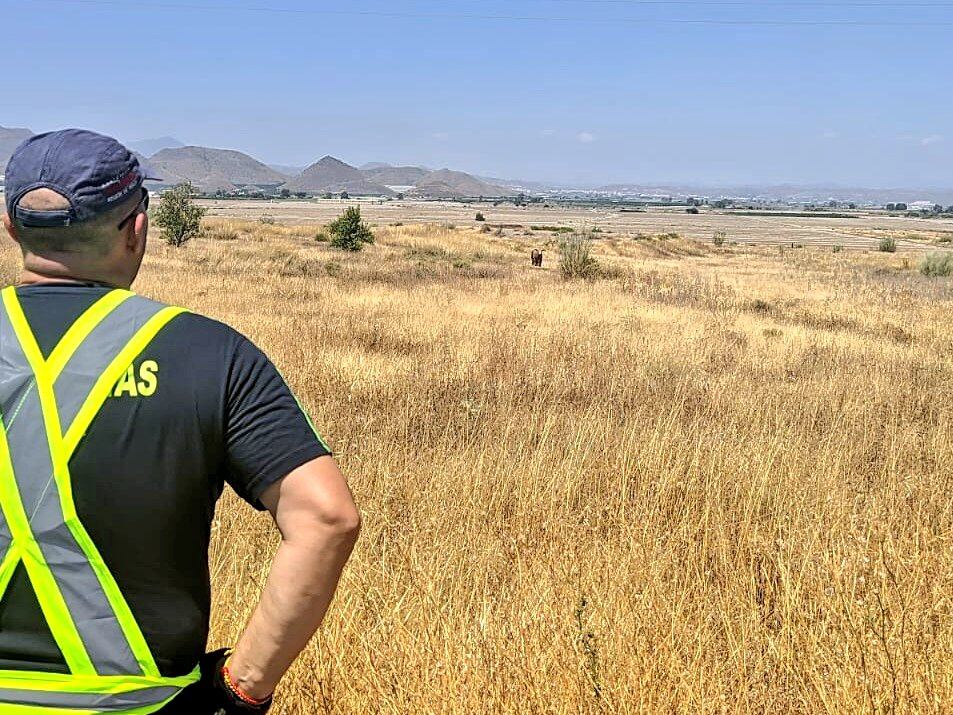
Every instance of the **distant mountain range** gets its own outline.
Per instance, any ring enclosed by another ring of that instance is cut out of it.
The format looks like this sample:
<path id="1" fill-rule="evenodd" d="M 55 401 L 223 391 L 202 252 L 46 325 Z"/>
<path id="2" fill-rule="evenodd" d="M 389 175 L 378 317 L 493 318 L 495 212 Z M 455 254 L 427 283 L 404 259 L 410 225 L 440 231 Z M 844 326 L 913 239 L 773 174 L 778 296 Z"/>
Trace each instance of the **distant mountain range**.
<path id="1" fill-rule="evenodd" d="M 141 156 L 163 180 L 159 186 L 189 181 L 197 188 L 208 193 L 274 193 L 281 189 L 313 195 L 331 193 L 389 197 L 399 194 L 425 198 L 503 197 L 520 193 L 564 196 L 637 198 L 644 197 L 670 197 L 676 199 L 690 197 L 725 198 L 802 203 L 834 201 L 881 205 L 888 202 L 932 201 L 946 206 L 953 204 L 953 189 L 875 189 L 827 185 L 733 185 L 712 186 L 685 184 L 616 184 L 594 187 L 579 187 L 530 181 L 499 179 L 444 169 L 436 170 L 421 166 L 395 166 L 381 162 L 367 163 L 358 168 L 329 155 L 306 167 L 267 165 L 246 154 L 231 150 L 186 145 L 172 136 L 129 142 L 127 146 Z M 29 129 L 0 127 L 0 174 L 17 146 L 33 134 Z"/>
<path id="2" fill-rule="evenodd" d="M 155 154 L 140 152 L 148 164 L 162 180 L 161 186 L 189 181 L 197 188 L 206 192 L 237 193 L 261 190 L 267 192 L 283 189 L 296 193 L 302 192 L 311 195 L 346 192 L 353 195 L 391 197 L 399 193 L 426 198 L 494 197 L 512 196 L 518 193 L 509 187 L 488 183 L 466 173 L 444 169 L 436 171 L 422 167 L 410 166 L 395 167 L 384 163 L 376 162 L 357 168 L 331 156 L 326 156 L 304 168 L 266 164 L 238 151 L 184 145 L 173 137 L 136 142 L 129 146 L 135 150 L 162 146 Z"/>
<path id="3" fill-rule="evenodd" d="M 516 191 L 504 186 L 490 184 L 468 174 L 445 169 L 436 171 L 420 167 L 395 167 L 382 163 L 374 163 L 361 170 L 329 155 L 303 169 L 286 166 L 269 166 L 246 154 L 232 150 L 186 145 L 172 136 L 131 142 L 126 145 L 144 160 L 152 171 L 162 179 L 154 184 L 161 187 L 190 181 L 200 191 L 211 193 L 273 193 L 282 189 L 311 195 L 344 192 L 355 195 L 391 197 L 399 193 L 427 198 L 500 197 L 516 195 Z M 29 129 L 11 129 L 0 127 L 0 171 L 5 167 L 10 155 L 19 144 L 32 135 Z"/>

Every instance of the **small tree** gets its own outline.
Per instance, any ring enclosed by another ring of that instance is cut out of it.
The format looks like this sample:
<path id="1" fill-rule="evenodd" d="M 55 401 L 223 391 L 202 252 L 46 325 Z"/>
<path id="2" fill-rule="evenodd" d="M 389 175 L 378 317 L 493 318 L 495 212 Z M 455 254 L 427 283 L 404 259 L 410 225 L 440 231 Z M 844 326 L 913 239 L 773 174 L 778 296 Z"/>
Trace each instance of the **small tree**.
<path id="1" fill-rule="evenodd" d="M 159 206 L 155 212 L 154 219 L 155 223 L 163 229 L 164 237 L 169 245 L 177 247 L 181 246 L 199 233 L 202 218 L 207 210 L 195 204 L 192 198 L 193 190 L 191 183 L 186 182 L 178 185 L 162 194 Z"/>
<path id="2" fill-rule="evenodd" d="M 897 249 L 897 245 L 896 241 L 893 237 L 887 236 L 880 240 L 878 248 L 880 252 L 895 253 Z"/>
<path id="3" fill-rule="evenodd" d="M 286 199 L 291 197 L 291 192 L 290 190 L 286 188 L 282 188 L 280 191 L 280 197 Z"/>
<path id="4" fill-rule="evenodd" d="M 327 226 L 327 231 L 331 238 L 330 245 L 336 248 L 352 251 L 361 251 L 364 243 L 374 243 L 374 237 L 370 228 L 362 221 L 360 208 L 356 206 L 347 208 L 341 216 Z"/>
<path id="5" fill-rule="evenodd" d="M 483 213 L 481 212 L 477 212 L 475 217 L 475 221 L 480 222 L 481 222 L 485 221 L 485 217 Z"/>

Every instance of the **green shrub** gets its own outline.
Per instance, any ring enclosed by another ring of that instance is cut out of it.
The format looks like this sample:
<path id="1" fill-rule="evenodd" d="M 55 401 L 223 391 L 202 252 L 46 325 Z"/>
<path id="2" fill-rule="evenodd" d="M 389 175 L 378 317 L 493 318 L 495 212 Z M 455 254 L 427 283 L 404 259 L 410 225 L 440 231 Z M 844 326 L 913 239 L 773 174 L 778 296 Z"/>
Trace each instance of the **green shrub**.
<path id="1" fill-rule="evenodd" d="M 896 253 L 897 247 L 896 240 L 892 237 L 887 236 L 881 239 L 879 243 L 878 250 L 881 252 L 892 253 Z"/>
<path id="2" fill-rule="evenodd" d="M 477 212 L 475 217 L 475 221 L 479 222 L 483 222 L 486 220 L 484 214 L 481 212 Z"/>
<path id="3" fill-rule="evenodd" d="M 724 246 L 727 240 L 727 236 L 726 232 L 722 231 L 716 231 L 713 236 L 713 243 L 716 247 L 720 247 Z"/>
<path id="4" fill-rule="evenodd" d="M 196 205 L 192 199 L 193 191 L 192 185 L 187 182 L 178 185 L 162 194 L 159 206 L 155 212 L 153 219 L 157 225 L 163 229 L 164 238 L 169 245 L 177 247 L 181 246 L 200 232 L 201 220 L 207 210 Z"/>
<path id="5" fill-rule="evenodd" d="M 370 228 L 362 220 L 359 206 L 352 206 L 347 208 L 341 216 L 327 226 L 327 230 L 331 238 L 330 245 L 336 248 L 352 251 L 361 251 L 364 243 L 374 243 L 374 237 Z"/>
<path id="6" fill-rule="evenodd" d="M 838 244 L 833 246 L 833 253 L 839 253 L 843 251 L 843 246 Z"/>
<path id="7" fill-rule="evenodd" d="M 953 274 L 953 253 L 947 252 L 932 252 L 925 256 L 922 261 L 920 267 L 920 271 L 924 276 L 933 277 L 947 277 Z"/>
<path id="8" fill-rule="evenodd" d="M 328 243 L 330 240 L 330 238 L 325 230 L 319 230 L 315 235 L 314 240 L 319 243 Z"/>
<path id="9" fill-rule="evenodd" d="M 596 278 L 600 271 L 599 264 L 591 254 L 591 246 L 590 241 L 577 233 L 562 240 L 559 245 L 560 261 L 560 269 L 564 277 L 568 279 L 575 278 L 581 278 L 589 280 Z"/>
<path id="10" fill-rule="evenodd" d="M 260 224 L 269 225 L 273 225 L 277 222 L 274 216 L 268 215 L 262 215 L 258 220 Z"/>

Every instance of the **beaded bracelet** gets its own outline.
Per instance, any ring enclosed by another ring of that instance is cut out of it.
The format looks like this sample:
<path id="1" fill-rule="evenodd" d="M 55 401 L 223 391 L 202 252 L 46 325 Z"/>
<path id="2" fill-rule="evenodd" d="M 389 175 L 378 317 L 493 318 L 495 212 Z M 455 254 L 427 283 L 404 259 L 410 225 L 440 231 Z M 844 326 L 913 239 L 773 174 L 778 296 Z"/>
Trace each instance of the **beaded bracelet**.
<path id="1" fill-rule="evenodd" d="M 233 679 L 228 668 L 228 659 L 222 668 L 223 679 L 226 685 L 235 696 L 245 703 L 255 707 L 259 707 L 266 704 L 271 700 L 271 696 L 261 699 L 256 699 L 245 693 L 241 689 Z"/>

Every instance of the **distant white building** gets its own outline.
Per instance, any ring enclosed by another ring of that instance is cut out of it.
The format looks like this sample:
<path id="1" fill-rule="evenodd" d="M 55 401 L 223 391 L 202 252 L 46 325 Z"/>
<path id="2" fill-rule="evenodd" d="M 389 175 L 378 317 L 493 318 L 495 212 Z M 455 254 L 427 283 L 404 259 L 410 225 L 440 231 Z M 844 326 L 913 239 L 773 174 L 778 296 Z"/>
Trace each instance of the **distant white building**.
<path id="1" fill-rule="evenodd" d="M 910 211 L 914 211 L 931 212 L 935 210 L 936 206 L 935 202 L 929 201 L 919 201 L 908 204 L 908 208 Z"/>

